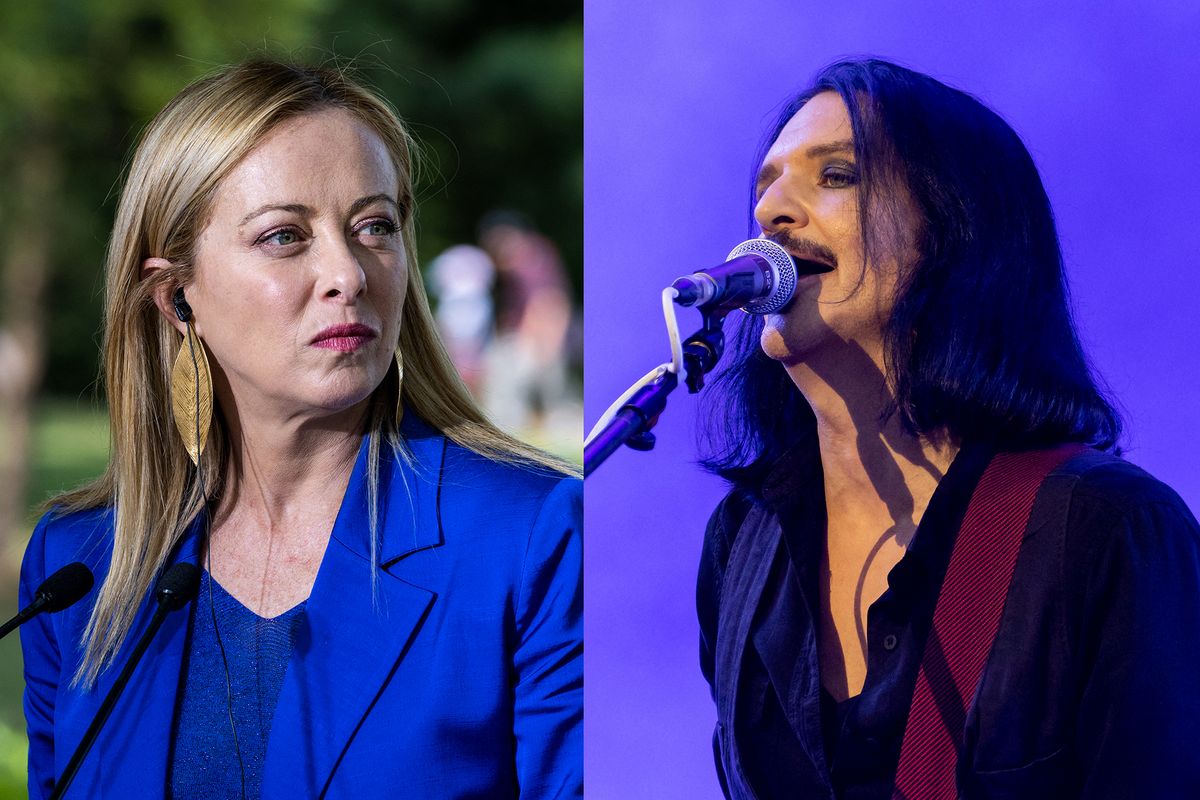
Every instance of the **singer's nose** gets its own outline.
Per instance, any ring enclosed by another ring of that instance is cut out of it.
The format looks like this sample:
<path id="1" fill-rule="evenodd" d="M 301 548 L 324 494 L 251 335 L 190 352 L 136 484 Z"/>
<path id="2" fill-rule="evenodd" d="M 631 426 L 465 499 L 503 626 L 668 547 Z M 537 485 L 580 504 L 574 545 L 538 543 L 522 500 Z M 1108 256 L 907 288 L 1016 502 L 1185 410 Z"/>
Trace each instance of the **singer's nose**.
<path id="1" fill-rule="evenodd" d="M 771 234 L 788 227 L 802 227 L 808 224 L 808 215 L 798 197 L 787 191 L 787 182 L 780 176 L 765 188 L 756 204 L 754 212 L 756 220 L 764 234 Z"/>

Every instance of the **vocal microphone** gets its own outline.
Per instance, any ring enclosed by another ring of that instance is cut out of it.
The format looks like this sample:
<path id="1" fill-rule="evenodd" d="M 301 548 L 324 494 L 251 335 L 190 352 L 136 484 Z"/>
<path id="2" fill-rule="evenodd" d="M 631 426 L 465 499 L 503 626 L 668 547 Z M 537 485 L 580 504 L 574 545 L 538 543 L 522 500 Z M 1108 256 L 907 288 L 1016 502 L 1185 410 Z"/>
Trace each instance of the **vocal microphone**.
<path id="1" fill-rule="evenodd" d="M 197 594 L 200 581 L 199 568 L 188 562 L 178 562 L 168 569 L 158 581 L 155 592 L 158 605 L 149 625 L 137 643 L 129 659 L 108 693 L 64 770 L 51 795 L 49 800 L 59 800 L 67 790 L 84 758 L 90 750 L 141 658 L 169 612 L 181 608 Z"/>
<path id="2" fill-rule="evenodd" d="M 84 597 L 93 588 L 94 578 L 92 573 L 82 562 L 74 562 L 59 569 L 39 585 L 35 591 L 33 601 L 0 627 L 0 639 L 22 624 L 40 613 L 61 611 L 72 605 Z"/>
<path id="3" fill-rule="evenodd" d="M 809 274 L 831 271 L 832 267 L 815 261 L 797 261 L 781 246 L 770 240 L 758 238 L 749 240 L 737 245 L 720 265 L 678 278 L 671 286 L 677 291 L 676 303 L 683 306 L 697 306 L 703 311 L 742 309 L 751 314 L 768 314 L 777 312 L 790 301 L 795 291 L 798 273 Z"/>

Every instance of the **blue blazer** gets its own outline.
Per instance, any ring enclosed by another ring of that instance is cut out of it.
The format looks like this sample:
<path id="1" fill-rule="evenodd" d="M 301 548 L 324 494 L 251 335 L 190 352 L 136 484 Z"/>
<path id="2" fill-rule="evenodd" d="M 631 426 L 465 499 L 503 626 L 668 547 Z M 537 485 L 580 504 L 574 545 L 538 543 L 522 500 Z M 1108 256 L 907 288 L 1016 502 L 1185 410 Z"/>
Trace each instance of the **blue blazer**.
<path id="1" fill-rule="evenodd" d="M 365 437 L 306 608 L 305 619 L 282 684 L 263 769 L 262 798 L 553 798 L 582 796 L 582 486 L 579 480 L 491 462 L 448 441 L 409 413 L 403 426 L 414 464 L 380 458 L 379 552 L 372 565 L 368 532 Z M 172 728 L 191 616 L 190 607 L 169 614 L 68 791 L 68 798 L 151 798 L 165 795 Z M 80 659 L 79 645 L 97 590 L 70 609 L 30 621 L 22 629 L 31 798 L 47 797 L 154 611 L 152 594 L 145 599 L 115 661 L 90 691 L 69 688 Z M 22 607 L 45 576 L 78 559 L 92 568 L 99 586 L 110 567 L 113 511 L 100 509 L 40 520 L 27 549 L 19 582 Z M 197 521 L 172 559 L 196 562 L 201 546 Z"/>

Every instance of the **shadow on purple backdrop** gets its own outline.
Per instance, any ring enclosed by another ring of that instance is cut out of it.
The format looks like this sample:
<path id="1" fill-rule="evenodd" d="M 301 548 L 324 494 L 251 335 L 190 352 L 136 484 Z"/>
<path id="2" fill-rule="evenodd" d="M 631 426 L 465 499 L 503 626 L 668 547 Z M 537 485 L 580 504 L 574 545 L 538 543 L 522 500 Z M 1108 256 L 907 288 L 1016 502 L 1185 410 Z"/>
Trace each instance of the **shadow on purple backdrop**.
<path id="1" fill-rule="evenodd" d="M 678 275 L 718 263 L 733 245 L 747 238 L 749 177 L 757 144 L 778 105 L 823 65 L 841 56 L 871 54 L 898 61 L 979 96 L 1014 126 L 1035 156 L 1057 216 L 1081 334 L 1089 354 L 1125 410 L 1127 458 L 1173 486 L 1194 510 L 1200 510 L 1200 475 L 1191 467 L 1200 439 L 1194 416 L 1200 405 L 1200 350 L 1194 344 L 1200 285 L 1200 155 L 1193 132 L 1200 126 L 1200 74 L 1193 44 L 1200 38 L 1200 6 L 1186 0 L 1139 5 L 1080 2 L 982 4 L 861 2 L 636 4 L 627 0 L 585 3 L 586 415 L 589 426 L 632 381 L 669 357 L 658 293 Z M 715 712 L 698 667 L 694 588 L 703 528 L 724 487 L 695 467 L 698 400 L 681 387 L 670 398 L 653 453 L 619 450 L 586 483 L 586 782 L 591 798 L 720 798 L 709 746 Z M 696 312 L 680 312 L 684 335 L 699 326 Z"/>

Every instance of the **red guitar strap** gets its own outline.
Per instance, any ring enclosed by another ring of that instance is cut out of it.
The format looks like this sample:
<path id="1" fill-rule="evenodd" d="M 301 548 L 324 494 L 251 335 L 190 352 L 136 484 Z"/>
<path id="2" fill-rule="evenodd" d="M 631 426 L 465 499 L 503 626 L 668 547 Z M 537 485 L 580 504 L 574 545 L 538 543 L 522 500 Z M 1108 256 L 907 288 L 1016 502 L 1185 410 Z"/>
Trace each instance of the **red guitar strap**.
<path id="1" fill-rule="evenodd" d="M 893 800 L 952 800 L 957 797 L 956 768 L 965 720 L 998 629 L 1007 592 L 1038 489 L 1052 470 L 1086 447 L 1075 443 L 1044 450 L 997 454 L 989 464 L 971 498 L 951 555 L 923 655 L 903 740 Z"/>

